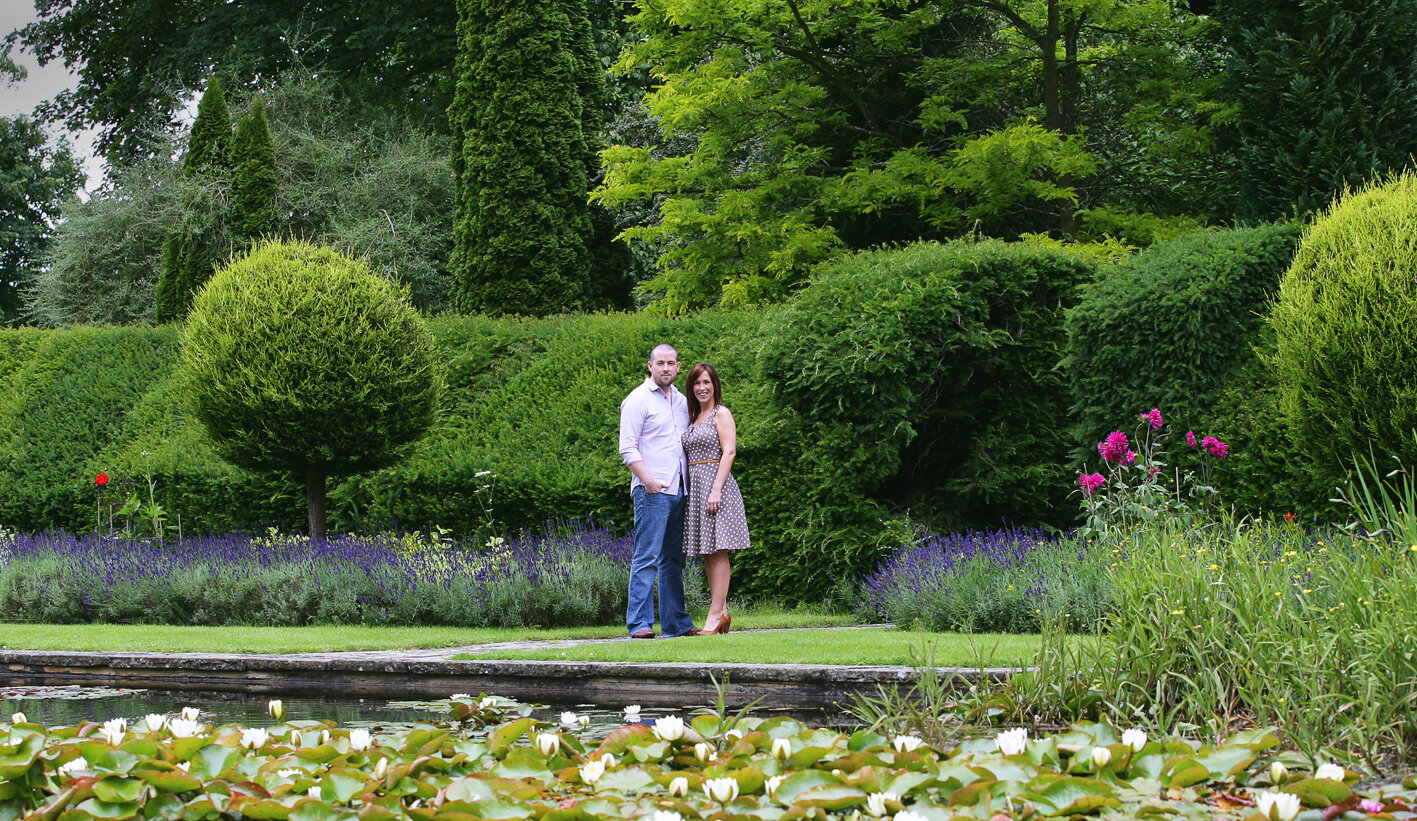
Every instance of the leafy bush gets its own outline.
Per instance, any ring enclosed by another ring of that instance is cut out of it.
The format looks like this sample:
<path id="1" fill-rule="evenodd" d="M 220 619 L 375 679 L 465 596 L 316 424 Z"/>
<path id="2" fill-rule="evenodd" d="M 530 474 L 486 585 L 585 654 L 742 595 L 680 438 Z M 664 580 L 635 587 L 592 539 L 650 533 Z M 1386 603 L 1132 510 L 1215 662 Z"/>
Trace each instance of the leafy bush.
<path id="1" fill-rule="evenodd" d="M 372 274 L 366 266 L 331 250 L 297 242 L 268 242 L 227 265 L 198 293 L 183 334 L 181 379 L 193 418 L 199 422 L 223 457 L 247 469 L 293 474 L 305 480 L 312 536 L 324 536 L 326 477 L 374 469 L 393 463 L 430 427 L 442 393 L 442 376 L 435 343 L 423 320 L 396 286 Z"/>
<path id="2" fill-rule="evenodd" d="M 1295 251 L 1301 227 L 1282 224 L 1204 232 L 1158 244 L 1101 273 L 1097 280 L 1083 288 L 1080 302 L 1067 313 L 1067 346 L 1063 364 L 1071 391 L 1075 463 L 1087 460 L 1096 442 L 1119 424 L 1155 407 L 1162 407 L 1175 428 L 1216 433 L 1234 446 L 1220 483 L 1225 501 L 1251 509 L 1311 507 L 1313 499 L 1293 482 L 1289 469 L 1297 456 L 1289 450 L 1287 440 L 1264 425 L 1276 415 L 1262 405 L 1270 379 L 1254 349 L 1266 340 L 1262 315 Z M 1244 414 L 1235 411 L 1242 403 L 1249 408 Z"/>
<path id="3" fill-rule="evenodd" d="M 1417 174 L 1407 173 L 1338 199 L 1306 232 L 1292 265 L 1285 275 L 1270 318 L 1276 333 L 1275 365 L 1282 406 L 1297 442 L 1307 449 L 1319 469 L 1336 483 L 1343 477 L 1343 466 L 1371 449 L 1397 457 L 1403 464 L 1417 464 L 1417 348 L 1413 334 L 1417 315 Z"/>

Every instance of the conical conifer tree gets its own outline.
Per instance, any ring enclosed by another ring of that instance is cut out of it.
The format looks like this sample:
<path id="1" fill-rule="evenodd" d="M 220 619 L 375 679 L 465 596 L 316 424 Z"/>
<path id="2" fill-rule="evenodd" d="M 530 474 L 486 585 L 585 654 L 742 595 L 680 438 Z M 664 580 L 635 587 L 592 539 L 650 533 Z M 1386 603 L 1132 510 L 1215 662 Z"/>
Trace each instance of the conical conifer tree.
<path id="1" fill-rule="evenodd" d="M 458 81 L 450 113 L 458 187 L 451 266 L 454 282 L 453 302 L 459 309 L 497 314 L 517 313 L 537 315 L 606 306 L 605 288 L 592 281 L 594 262 L 591 245 L 595 231 L 588 199 L 594 155 L 593 137 L 603 115 L 601 70 L 592 45 L 584 0 L 458 0 L 459 22 Z"/>
<path id="2" fill-rule="evenodd" d="M 278 180 L 275 162 L 275 149 L 261 101 L 257 100 L 250 113 L 238 122 L 232 145 L 232 171 L 230 181 L 230 208 L 229 223 L 235 235 L 253 240 L 273 232 L 276 226 L 276 203 L 278 191 Z"/>
<path id="3" fill-rule="evenodd" d="M 159 322 L 179 320 L 186 316 L 190 308 L 192 295 L 211 275 L 217 262 L 225 257 L 227 248 L 218 232 L 204 231 L 195 237 L 182 226 L 170 229 L 163 248 L 162 263 L 154 296 L 155 315 Z M 183 164 L 183 172 L 190 176 L 206 174 L 224 178 L 229 172 L 232 131 L 229 111 L 219 77 L 211 76 L 198 107 L 198 113 L 189 136 L 188 151 Z"/>

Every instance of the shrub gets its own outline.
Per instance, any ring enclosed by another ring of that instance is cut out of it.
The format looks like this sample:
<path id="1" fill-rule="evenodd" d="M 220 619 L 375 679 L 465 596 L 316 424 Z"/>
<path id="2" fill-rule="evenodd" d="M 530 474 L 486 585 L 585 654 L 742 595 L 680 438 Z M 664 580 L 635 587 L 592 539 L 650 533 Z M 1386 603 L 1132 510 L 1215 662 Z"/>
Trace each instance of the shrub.
<path id="1" fill-rule="evenodd" d="M 1293 263 L 1285 275 L 1270 318 L 1276 333 L 1275 364 L 1282 406 L 1296 440 L 1312 455 L 1320 471 L 1338 481 L 1344 465 L 1370 449 L 1395 456 L 1404 464 L 1417 464 L 1417 347 L 1412 333 L 1417 321 L 1417 175 L 1405 174 L 1339 198 L 1306 232 Z"/>
<path id="2" fill-rule="evenodd" d="M 1247 491 L 1234 493 L 1222 482 L 1225 499 L 1244 505 L 1293 507 L 1299 501 L 1278 489 L 1296 490 L 1285 474 L 1290 458 L 1283 439 L 1255 426 L 1274 415 L 1252 404 L 1252 414 L 1236 415 L 1236 401 L 1260 401 L 1268 379 L 1253 348 L 1264 340 L 1262 315 L 1294 253 L 1300 231 L 1296 224 L 1283 223 L 1256 227 L 1203 232 L 1155 245 L 1103 273 L 1083 289 L 1079 303 L 1066 313 L 1067 345 L 1063 363 L 1071 395 L 1075 464 L 1087 460 L 1096 442 L 1123 421 L 1154 407 L 1162 407 L 1175 428 L 1212 431 L 1236 446 L 1225 473 L 1241 475 Z"/>
<path id="3" fill-rule="evenodd" d="M 270 242 L 231 262 L 198 293 L 182 339 L 182 377 L 191 411 L 225 459 L 252 470 L 290 473 L 305 478 L 311 536 L 325 535 L 325 476 L 369 470 L 391 464 L 431 426 L 443 387 L 435 343 L 422 319 L 394 285 L 372 274 L 364 265 L 332 251 L 297 242 Z"/>

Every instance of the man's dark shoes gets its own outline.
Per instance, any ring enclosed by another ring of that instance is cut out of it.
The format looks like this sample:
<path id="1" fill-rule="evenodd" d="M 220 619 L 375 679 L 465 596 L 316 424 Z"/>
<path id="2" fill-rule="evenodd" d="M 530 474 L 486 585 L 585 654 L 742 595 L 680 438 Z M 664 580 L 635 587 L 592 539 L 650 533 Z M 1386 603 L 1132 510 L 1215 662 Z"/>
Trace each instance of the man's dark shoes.
<path id="1" fill-rule="evenodd" d="M 651 639 L 655 638 L 655 632 L 651 629 L 642 629 L 631 634 L 631 638 L 638 639 Z"/>

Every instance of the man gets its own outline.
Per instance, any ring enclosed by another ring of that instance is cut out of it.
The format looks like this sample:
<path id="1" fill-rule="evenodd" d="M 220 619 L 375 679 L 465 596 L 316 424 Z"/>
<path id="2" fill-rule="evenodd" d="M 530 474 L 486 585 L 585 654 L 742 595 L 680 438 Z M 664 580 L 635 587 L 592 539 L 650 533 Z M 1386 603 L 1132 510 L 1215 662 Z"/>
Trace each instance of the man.
<path id="1" fill-rule="evenodd" d="M 634 512 L 635 541 L 628 588 L 627 629 L 632 638 L 655 638 L 652 588 L 658 575 L 658 600 L 661 629 L 666 637 L 694 634 L 695 627 L 685 608 L 682 576 L 685 560 L 682 547 L 686 484 L 685 465 L 681 436 L 689 425 L 687 399 L 673 384 L 680 368 L 676 350 L 666 343 L 653 348 L 648 364 L 649 377 L 622 401 L 619 434 L 619 453 L 632 474 L 631 489 Z"/>

